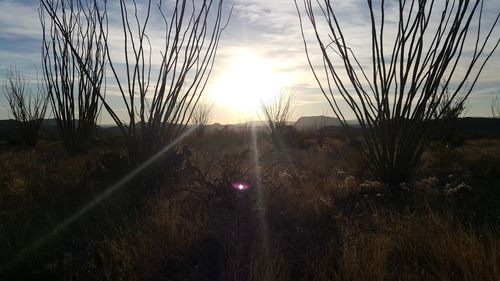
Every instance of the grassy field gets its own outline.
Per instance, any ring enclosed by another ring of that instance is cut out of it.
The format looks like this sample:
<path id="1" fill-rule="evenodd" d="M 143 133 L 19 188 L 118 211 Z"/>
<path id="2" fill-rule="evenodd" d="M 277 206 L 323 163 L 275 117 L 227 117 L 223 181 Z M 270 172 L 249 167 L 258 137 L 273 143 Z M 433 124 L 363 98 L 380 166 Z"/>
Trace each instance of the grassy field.
<path id="1" fill-rule="evenodd" d="M 313 133 L 298 133 L 293 144 L 287 149 L 275 150 L 265 135 L 258 136 L 255 144 L 249 130 L 215 132 L 201 137 L 191 137 L 124 185 L 114 185 L 128 174 L 125 155 L 114 142 L 97 141 L 92 152 L 67 157 L 61 144 L 53 140 L 42 140 L 35 150 L 16 146 L 2 146 L 0 152 L 0 280 L 500 280 L 500 137 L 465 137 L 461 143 L 454 146 L 436 143 L 425 153 L 413 181 L 404 184 L 405 192 L 397 197 L 376 181 L 353 145 L 340 136 L 318 136 Z M 231 186 L 240 183 L 250 188 L 242 190 Z"/>

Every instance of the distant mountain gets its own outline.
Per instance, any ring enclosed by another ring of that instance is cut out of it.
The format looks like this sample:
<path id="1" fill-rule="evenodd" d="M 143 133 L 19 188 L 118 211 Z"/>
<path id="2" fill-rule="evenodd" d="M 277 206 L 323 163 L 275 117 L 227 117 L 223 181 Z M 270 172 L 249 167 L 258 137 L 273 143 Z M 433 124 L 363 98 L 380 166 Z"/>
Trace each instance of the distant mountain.
<path id="1" fill-rule="evenodd" d="M 459 132 L 470 133 L 491 133 L 500 135 L 500 118 L 492 118 L 470 117 L 464 118 L 459 118 L 457 125 L 457 129 Z"/>
<path id="2" fill-rule="evenodd" d="M 52 119 L 45 119 L 42 126 L 45 127 L 57 127 L 57 120 L 54 118 L 50 118 Z"/>
<path id="3" fill-rule="evenodd" d="M 14 120 L 11 119 L 7 120 L 0 120 L 0 132 L 10 131 L 15 130 L 17 130 L 17 122 Z M 55 119 L 45 119 L 43 122 L 42 127 L 42 131 L 48 130 L 51 131 L 55 129 L 57 129 L 57 124 Z"/>
<path id="4" fill-rule="evenodd" d="M 459 118 L 456 122 L 455 128 L 457 133 L 461 133 L 466 135 L 489 136 L 500 136 L 500 119 L 489 118 L 481 117 L 468 117 L 464 118 Z M 328 134 L 335 134 L 345 132 L 345 130 L 338 126 L 326 126 L 320 130 Z M 361 128 L 356 120 L 350 120 L 346 121 L 349 125 L 352 125 L 351 128 L 354 131 L 360 132 Z"/>
<path id="5" fill-rule="evenodd" d="M 226 126 L 219 123 L 213 123 L 215 124 L 210 124 L 206 126 L 206 132 L 213 132 L 222 130 L 222 129 Z"/>
<path id="6" fill-rule="evenodd" d="M 232 130 L 239 130 L 245 128 L 249 128 L 254 127 L 258 132 L 267 130 L 267 125 L 265 121 L 249 121 L 247 122 L 235 124 L 224 124 L 216 123 L 209 125 L 206 126 L 206 128 L 207 132 L 211 132 L 229 129 Z"/>
<path id="7" fill-rule="evenodd" d="M 481 117 L 468 117 L 459 119 L 456 124 L 457 131 L 462 133 L 479 134 L 479 135 L 486 134 L 500 135 L 500 119 L 487 118 Z M 344 131 L 338 118 L 325 116 L 305 116 L 299 118 L 295 123 L 296 130 L 319 130 L 323 127 L 322 131 L 328 133 L 338 133 Z M 218 123 L 211 124 L 206 126 L 206 132 L 213 132 L 227 129 L 236 130 L 254 125 L 257 131 L 266 131 L 266 125 L 264 121 L 250 121 L 239 124 L 231 124 L 227 125 Z M 0 140 L 7 139 L 12 135 L 17 133 L 17 125 L 15 120 L 0 120 Z M 41 132 L 46 135 L 53 135 L 57 134 L 57 124 L 55 119 L 45 119 Z M 120 135 L 120 129 L 114 125 L 105 125 L 100 127 L 110 133 Z M 347 120 L 348 125 L 352 125 L 352 129 L 359 130 L 358 122 L 355 120 Z"/>
<path id="8" fill-rule="evenodd" d="M 295 124 L 295 128 L 298 130 L 318 130 L 324 127 L 331 126 L 341 126 L 341 124 L 338 118 L 326 116 L 303 116 L 298 119 Z"/>
<path id="9" fill-rule="evenodd" d="M 16 121 L 14 120 L 8 119 L 10 120 L 0 120 L 0 132 L 12 130 L 15 130 L 17 127 Z"/>

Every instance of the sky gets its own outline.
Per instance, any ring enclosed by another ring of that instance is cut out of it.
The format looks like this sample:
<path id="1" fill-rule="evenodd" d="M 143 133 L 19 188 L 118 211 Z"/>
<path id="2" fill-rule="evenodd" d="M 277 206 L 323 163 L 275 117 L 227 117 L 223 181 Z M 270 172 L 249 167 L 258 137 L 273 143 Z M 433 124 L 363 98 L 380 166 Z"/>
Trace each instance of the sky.
<path id="1" fill-rule="evenodd" d="M 334 115 L 311 73 L 304 50 L 298 15 L 293 0 L 235 0 L 233 12 L 228 26 L 221 39 L 213 71 L 203 95 L 203 102 L 213 104 L 212 122 L 227 123 L 237 123 L 257 119 L 261 100 L 271 100 L 284 91 L 293 92 L 295 96 L 292 119 L 296 119 L 301 116 L 322 115 Z M 14 68 L 30 79 L 35 79 L 37 72 L 41 73 L 41 28 L 38 17 L 38 0 L 0 0 L 0 79 L 5 76 L 6 70 Z M 350 1 L 334 1 L 341 25 L 348 35 L 348 43 L 362 61 L 369 61 L 370 57 L 369 40 L 370 36 L 369 19 L 366 13 L 366 0 L 352 0 Z M 490 59 L 470 96 L 467 116 L 491 116 L 490 105 L 493 97 L 500 94 L 500 49 Z M 483 26 L 490 26 L 493 18 L 500 10 L 500 0 L 486 0 Z M 123 113 L 124 108 L 117 93 L 110 90 L 107 94 L 114 108 Z M 0 119 L 10 118 L 6 105 L 4 96 L 0 94 Z M 154 21 L 150 26 L 150 37 L 161 36 L 161 23 Z M 500 38 L 500 25 L 493 32 L 493 38 Z M 113 123 L 108 116 L 102 116 L 101 123 Z M 110 25 L 115 26 L 119 23 L 117 17 L 111 17 Z M 158 43 L 153 40 L 153 53 L 158 53 Z M 305 21 L 305 34 L 310 34 L 310 26 Z M 348 118 L 355 117 L 347 113 Z M 113 81 L 111 76 L 106 80 Z M 388 15 L 393 11 L 388 9 Z"/>

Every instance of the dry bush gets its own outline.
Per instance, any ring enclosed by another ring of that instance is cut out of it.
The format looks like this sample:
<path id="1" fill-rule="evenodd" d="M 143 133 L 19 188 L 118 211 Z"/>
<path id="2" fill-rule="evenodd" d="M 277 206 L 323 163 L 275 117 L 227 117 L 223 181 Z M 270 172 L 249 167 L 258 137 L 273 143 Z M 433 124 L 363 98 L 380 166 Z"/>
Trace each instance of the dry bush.
<path id="1" fill-rule="evenodd" d="M 473 192 L 466 203 L 470 208 L 473 204 L 476 212 L 484 208 L 480 205 L 484 203 L 478 204 L 478 197 L 489 199 L 488 208 L 498 209 L 494 201 L 498 201 L 499 195 L 496 187 L 500 173 L 500 140 L 497 138 L 483 138 L 479 139 L 467 139 L 462 146 L 447 149 L 441 145 L 433 146 L 425 152 L 419 174 L 419 178 L 437 177 L 440 181 L 438 190 L 441 190 L 449 184 L 452 188 L 463 182 L 471 184 Z"/>
<path id="2" fill-rule="evenodd" d="M 249 270 L 249 276 L 248 280 L 252 281 L 267 280 L 273 280 L 277 281 L 284 280 L 290 280 L 288 264 L 282 255 L 280 245 L 276 242 L 270 246 L 261 244 L 257 242 L 252 248 L 253 248 L 250 259 Z"/>
<path id="3" fill-rule="evenodd" d="M 389 252 L 390 238 L 382 234 L 366 234 L 357 236 L 357 241 L 346 244 L 343 249 L 340 265 L 342 275 L 344 280 L 385 280 L 387 273 L 387 267 Z"/>
<path id="4" fill-rule="evenodd" d="M 203 135 L 205 131 L 205 127 L 207 126 L 209 122 L 212 117 L 213 111 L 213 104 L 204 103 L 200 103 L 196 105 L 191 117 L 191 124 L 195 125 L 197 128 L 197 136 L 199 137 Z"/>
<path id="5" fill-rule="evenodd" d="M 204 153 L 200 151 L 195 152 L 192 161 L 188 165 L 189 176 L 194 187 L 194 192 L 207 191 L 211 196 L 211 200 L 219 204 L 230 209 L 234 208 L 236 197 L 236 193 L 232 187 L 233 184 L 240 182 L 253 186 L 255 185 L 256 181 L 254 177 L 254 173 L 255 163 L 252 163 L 250 149 L 245 147 L 234 147 L 227 148 L 225 153 L 219 153 L 215 151 L 208 151 Z"/>
<path id="6" fill-rule="evenodd" d="M 340 218 L 342 241 L 342 247 L 337 269 L 333 264 L 321 263 L 327 257 L 319 257 L 317 264 L 312 265 L 320 276 L 319 280 L 384 280 L 498 280 L 500 273 L 499 266 L 500 240 L 496 232 L 490 229 L 482 229 L 479 233 L 459 225 L 451 217 L 444 217 L 431 213 L 420 216 L 375 213 L 363 220 L 345 217 Z"/>
<path id="7" fill-rule="evenodd" d="M 39 279 L 41 275 L 50 272 L 50 274 L 65 274 L 65 270 L 60 257 L 61 253 L 72 252 L 67 248 L 74 243 L 78 243 L 66 233 L 52 236 L 53 240 L 47 241 L 43 244 L 37 245 L 37 241 L 46 235 L 72 214 L 76 212 L 102 191 L 103 186 L 99 185 L 92 186 L 88 180 L 87 175 L 89 164 L 95 161 L 96 156 L 92 154 L 68 158 L 61 144 L 47 147 L 45 142 L 41 142 L 37 151 L 28 151 L 6 152 L 0 153 L 0 200 L 2 204 L 0 216 L 0 267 L 4 266 L 7 261 L 11 261 L 24 251 L 28 251 L 40 245 L 44 250 L 34 251 L 16 264 L 12 271 L 7 273 L 19 279 L 28 278 Z M 82 234 L 80 239 L 90 243 L 86 234 Z M 0 279 L 4 272 L 0 272 Z"/>
<path id="8" fill-rule="evenodd" d="M 402 263 L 401 272 L 407 274 L 418 272 L 425 273 L 430 278 L 437 280 L 494 280 L 500 277 L 499 265 L 500 241 L 494 231 L 486 229 L 482 230 L 478 233 L 459 225 L 451 218 L 442 217 L 434 214 L 429 214 L 420 218 L 407 217 L 401 220 L 402 227 L 394 232 L 397 240 L 394 262 Z"/>
<path id="9" fill-rule="evenodd" d="M 97 155 L 93 154 L 80 155 L 77 157 L 66 157 L 62 146 L 56 145 L 50 148 L 46 147 L 42 150 L 36 151 L 26 151 L 6 152 L 0 153 L 0 175 L 1 183 L 8 185 L 12 181 L 24 182 L 26 187 L 17 199 L 12 198 L 13 206 L 24 204 L 31 209 L 36 206 L 46 208 L 53 207 L 63 207 L 59 205 L 52 206 L 48 206 L 49 199 L 65 200 L 65 198 L 69 200 L 68 196 L 74 199 L 87 193 L 91 193 L 91 190 L 78 190 L 84 182 L 90 168 L 96 160 Z M 0 189 L 0 195 L 4 201 L 15 194 L 9 193 L 9 189 Z M 38 202 L 46 202 L 47 206 L 39 206 Z M 27 206 L 34 203 L 34 206 Z M 40 146 L 44 145 L 42 142 Z"/>
<path id="10" fill-rule="evenodd" d="M 269 132 L 273 146 L 277 148 L 282 148 L 286 144 L 286 140 L 287 134 L 290 134 L 292 130 L 292 127 L 288 125 L 289 119 L 292 113 L 292 108 L 294 101 L 295 97 L 295 93 L 290 91 L 282 90 L 279 96 L 273 100 L 268 102 L 262 101 L 261 108 L 267 128 Z"/>
<path id="11" fill-rule="evenodd" d="M 25 77 L 19 72 L 11 70 L 7 72 L 7 76 L 2 88 L 4 95 L 8 103 L 9 109 L 17 123 L 24 144 L 30 146 L 35 146 L 38 140 L 39 132 L 42 126 L 45 116 L 48 103 L 48 97 L 39 83 L 37 89 L 34 93 L 31 88 L 31 85 Z"/>
<path id="12" fill-rule="evenodd" d="M 65 239 L 57 237 L 37 264 L 24 270 L 34 276 L 30 269 L 49 268 L 53 275 L 71 279 L 130 280 L 209 280 L 215 274 L 227 280 L 498 280 L 499 235 L 496 230 L 485 227 L 471 228 L 456 217 L 441 214 L 453 213 L 449 209 L 458 194 L 447 196 L 445 186 L 450 182 L 450 189 L 472 189 L 473 195 L 478 187 L 476 182 L 458 175 L 448 178 L 433 175 L 434 171 L 423 171 L 421 178 L 410 186 L 418 206 L 434 205 L 436 209 L 430 212 L 426 207 L 414 208 L 411 213 L 397 208 L 375 195 L 385 193 L 383 184 L 352 175 L 348 157 L 349 144 L 325 141 L 323 148 L 313 146 L 307 151 L 296 150 L 278 151 L 269 149 L 269 142 L 259 142 L 260 154 L 261 194 L 265 203 L 265 216 L 260 216 L 259 195 L 255 186 L 243 193 L 233 190 L 230 186 L 234 179 L 255 181 L 254 156 L 247 143 L 243 145 L 230 133 L 225 133 L 223 143 L 216 143 L 218 136 L 206 135 L 195 142 L 181 181 L 165 190 L 144 198 L 127 212 L 123 209 L 117 212 L 97 210 L 90 220 L 73 225 Z M 49 228 L 97 194 L 82 186 L 91 185 L 95 178 L 88 179 L 86 171 L 94 169 L 101 161 L 98 153 L 68 158 L 61 146 L 50 148 L 41 142 L 44 151 L 0 153 L 0 197 L 9 192 L 10 199 L 0 198 L 3 204 L 0 213 L 0 241 L 6 246 L 0 255 L 2 261 L 16 253 L 21 246 Z M 466 142 L 462 152 L 465 163 L 472 161 L 475 165 L 498 152 L 498 139 L 483 139 Z M 427 204 L 425 196 L 417 197 L 419 193 L 437 194 L 435 204 Z M 267 237 L 263 235 L 262 220 L 268 225 Z M 110 200 L 114 203 L 120 199 L 114 194 Z M 487 192 L 485 196 L 495 197 L 494 193 Z M 470 212 L 480 210 L 476 206 Z"/>
<path id="13" fill-rule="evenodd" d="M 232 280 L 236 281 L 243 280 L 253 281 L 268 280 L 290 280 L 290 265 L 283 255 L 282 249 L 279 245 L 278 241 L 274 241 L 269 245 L 264 245 L 260 239 L 252 242 L 248 241 L 243 241 L 236 239 L 228 239 L 226 242 L 226 253 L 228 257 L 228 263 L 224 280 Z"/>
<path id="14" fill-rule="evenodd" d="M 483 20 L 484 2 L 428 1 L 399 1 L 399 6 L 383 2 L 379 5 L 369 0 L 361 11 L 370 19 L 369 60 L 363 60 L 350 45 L 353 39 L 342 24 L 343 19 L 335 7 L 335 1 L 294 0 L 300 21 L 302 37 L 309 65 L 318 84 L 336 116 L 345 128 L 349 128 L 346 117 L 353 114 L 361 127 L 362 145 L 361 150 L 370 162 L 370 167 L 379 180 L 386 182 L 394 193 L 401 191 L 400 184 L 411 179 L 422 153 L 443 130 L 442 125 L 457 117 L 465 107 L 465 103 L 487 62 L 496 49 L 500 42 L 496 27 L 500 14 L 496 10 L 491 25 L 486 26 Z M 473 56 L 465 56 L 464 46 L 473 46 Z M 389 19 L 389 10 L 397 15 L 395 19 Z M 478 34 L 477 38 L 466 35 L 474 32 Z M 462 72 L 455 71 L 459 66 L 466 70 Z M 453 90 L 449 89 L 449 85 L 456 85 Z M 318 54 L 323 61 L 316 60 Z M 309 28 L 314 32 L 305 32 Z"/>
<path id="15" fill-rule="evenodd" d="M 436 143 L 429 147 L 424 153 L 422 157 L 422 161 L 426 167 L 427 170 L 433 170 L 437 173 L 444 173 L 448 172 L 457 173 L 463 170 L 464 159 L 463 158 L 463 147 L 458 147 L 450 146 L 440 143 Z"/>
<path id="16" fill-rule="evenodd" d="M 495 178 L 500 176 L 500 138 L 490 139 L 485 138 L 483 139 L 466 141 L 464 146 L 461 150 L 460 155 L 462 167 L 463 170 L 467 170 L 477 176 Z"/>
<path id="17" fill-rule="evenodd" d="M 206 234 L 205 229 L 207 221 L 207 215 L 202 206 L 190 205 L 181 206 L 162 198 L 151 201 L 151 213 L 128 224 L 124 228 L 116 229 L 114 234 L 103 241 L 103 254 L 102 259 L 104 263 L 103 273 L 107 280 L 156 280 L 183 277 L 189 279 L 190 269 L 190 262 L 196 246 Z"/>

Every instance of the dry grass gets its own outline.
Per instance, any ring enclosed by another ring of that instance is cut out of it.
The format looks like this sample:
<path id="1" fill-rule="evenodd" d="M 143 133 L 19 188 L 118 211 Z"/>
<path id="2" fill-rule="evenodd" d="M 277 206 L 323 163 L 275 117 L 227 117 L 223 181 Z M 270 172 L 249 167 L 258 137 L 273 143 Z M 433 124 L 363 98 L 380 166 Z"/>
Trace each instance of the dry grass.
<path id="1" fill-rule="evenodd" d="M 249 268 L 249 281 L 270 280 L 283 281 L 290 280 L 289 271 L 289 265 L 283 256 L 278 242 L 274 241 L 271 245 L 266 246 L 261 243 L 263 242 L 258 242 L 251 248 L 255 249 L 251 253 L 250 262 L 248 266 Z"/>
<path id="2" fill-rule="evenodd" d="M 75 224 L 61 240 L 52 241 L 45 254 L 37 254 L 23 272 L 13 272 L 16 279 L 40 279 L 40 272 L 51 272 L 49 279 L 86 280 L 213 280 L 215 275 L 226 280 L 500 280 L 500 237 L 494 217 L 499 208 L 494 202 L 499 194 L 491 188 L 498 184 L 497 167 L 500 160 L 492 158 L 499 152 L 500 142 L 495 139 L 466 141 L 465 146 L 443 153 L 430 149 L 415 182 L 408 184 L 414 205 L 410 210 L 393 208 L 391 196 L 381 183 L 371 180 L 369 173 L 362 171 L 362 164 L 347 144 L 336 138 L 325 138 L 321 147 L 314 145 L 307 149 L 289 149 L 281 151 L 269 151 L 269 144 L 261 143 L 260 173 L 261 185 L 257 188 L 250 140 L 235 137 L 235 132 L 207 135 L 201 140 L 189 140 L 193 153 L 181 180 L 173 186 L 169 184 L 128 210 L 107 210 L 123 203 L 114 194 L 109 207 L 96 210 L 90 218 Z M 66 157 L 61 147 L 42 142 L 38 150 L 0 152 L 0 193 L 2 204 L 0 211 L 0 244 L 5 249 L 1 255 L 3 262 L 94 197 L 112 181 L 99 171 L 99 153 Z M 231 189 L 230 183 L 236 180 L 249 180 L 254 187 L 244 193 Z M 265 202 L 264 221 L 268 229 L 267 233 L 261 229 L 262 208 L 257 208 L 260 198 Z M 454 166 L 442 166 L 453 155 L 459 155 Z M 461 185 L 469 187 L 463 193 L 449 191 Z M 483 187 L 492 182 L 489 190 Z"/>
<path id="3" fill-rule="evenodd" d="M 202 210 L 203 206 L 188 205 L 180 206 L 167 199 L 159 197 L 150 202 L 150 213 L 113 231 L 114 235 L 106 238 L 102 244 L 103 261 L 105 261 L 103 272 L 107 280 L 158 280 L 166 278 L 173 274 L 177 274 L 179 271 L 185 274 L 189 274 L 189 259 L 193 253 L 195 248 L 205 235 L 205 228 L 207 224 L 207 214 Z M 182 269 L 183 264 L 188 268 Z"/>
<path id="4" fill-rule="evenodd" d="M 369 217 L 362 220 L 344 217 L 340 219 L 342 248 L 338 261 L 338 268 L 323 261 L 329 257 L 317 257 L 315 272 L 320 273 L 316 280 L 458 280 L 498 280 L 499 274 L 500 237 L 493 230 L 483 230 L 478 233 L 462 226 L 450 218 L 442 217 L 432 213 L 420 216 L 374 213 Z"/>

